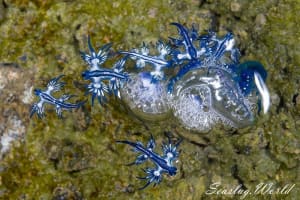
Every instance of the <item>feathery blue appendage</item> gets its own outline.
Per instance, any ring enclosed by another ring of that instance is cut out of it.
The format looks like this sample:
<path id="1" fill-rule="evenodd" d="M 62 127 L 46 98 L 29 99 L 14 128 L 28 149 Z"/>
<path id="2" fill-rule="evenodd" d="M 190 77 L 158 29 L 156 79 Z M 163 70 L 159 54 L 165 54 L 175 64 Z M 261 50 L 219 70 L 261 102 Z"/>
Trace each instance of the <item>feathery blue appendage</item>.
<path id="1" fill-rule="evenodd" d="M 98 52 L 99 53 L 96 53 L 91 43 L 90 37 L 88 35 L 88 46 L 90 53 L 91 54 L 87 54 L 84 52 L 80 52 L 82 57 L 84 61 L 86 61 L 88 65 L 92 68 L 94 68 L 98 69 L 98 67 L 106 61 L 108 57 L 108 52 L 111 46 L 111 44 L 107 44 L 102 47 Z"/>
<path id="2" fill-rule="evenodd" d="M 36 89 L 34 90 L 34 94 L 39 97 L 39 101 L 33 105 L 31 109 L 30 116 L 31 117 L 36 113 L 39 118 L 43 118 L 45 116 L 44 112 L 44 108 L 45 104 L 48 104 L 54 106 L 56 110 L 56 112 L 59 118 L 63 117 L 62 116 L 62 111 L 65 110 L 70 110 L 78 108 L 82 106 L 85 102 L 80 102 L 76 104 L 65 102 L 68 100 L 72 97 L 74 97 L 74 95 L 70 95 L 66 94 L 62 95 L 60 98 L 56 98 L 51 94 L 60 90 L 61 90 L 65 83 L 61 82 L 58 82 L 59 80 L 63 75 L 62 75 L 55 78 L 51 79 L 47 85 L 47 89 L 43 91 L 40 89 Z"/>
<path id="3" fill-rule="evenodd" d="M 164 143 L 162 146 L 163 155 L 161 156 L 154 151 L 155 145 L 155 141 L 151 134 L 151 138 L 146 147 L 142 143 L 138 142 L 122 141 L 117 141 L 118 143 L 122 143 L 127 144 L 133 147 L 134 152 L 141 153 L 137 157 L 135 161 L 129 164 L 130 165 L 134 164 L 138 165 L 148 160 L 152 162 L 156 166 L 153 168 L 147 168 L 143 171 L 146 173 L 146 177 L 137 177 L 140 179 L 147 181 L 145 185 L 139 189 L 144 189 L 152 183 L 155 185 L 160 183 L 162 179 L 162 176 L 164 173 L 173 176 L 177 174 L 177 169 L 172 162 L 177 159 L 179 155 L 178 149 L 177 149 L 181 141 L 174 145 L 172 144 L 169 138 L 168 143 Z"/>
<path id="4" fill-rule="evenodd" d="M 174 161 L 178 158 L 179 154 L 178 148 L 179 144 L 183 141 L 180 139 L 174 146 L 171 142 L 170 138 L 168 138 L 168 143 L 163 143 L 162 147 L 163 155 L 164 159 L 170 164 L 168 165 L 173 165 L 173 161 Z"/>
<path id="5" fill-rule="evenodd" d="M 35 113 L 37 113 L 37 115 L 40 119 L 44 117 L 45 116 L 44 111 L 43 101 L 42 103 L 41 101 L 39 105 L 39 103 L 32 104 L 34 105 L 31 107 L 30 115 L 30 119 L 34 114 Z"/>
<path id="6" fill-rule="evenodd" d="M 142 187 L 138 189 L 141 190 L 142 190 L 149 186 L 149 185 L 153 183 L 154 185 L 152 186 L 155 186 L 161 182 L 162 180 L 162 173 L 165 172 L 161 169 L 158 170 L 153 168 L 147 168 L 142 170 L 146 173 L 146 176 L 144 177 L 136 177 L 139 179 L 143 180 L 147 180 L 147 183 Z"/>
<path id="7" fill-rule="evenodd" d="M 179 35 L 183 38 L 181 40 L 178 38 L 175 44 L 176 45 L 184 45 L 186 53 L 184 54 L 177 54 L 175 59 L 176 59 L 177 63 L 178 61 L 187 59 L 188 60 L 192 60 L 197 58 L 197 50 L 194 45 L 193 42 L 193 40 L 197 40 L 198 38 L 199 37 L 195 37 L 195 30 L 193 27 L 191 31 L 190 31 L 180 24 L 178 23 L 171 23 L 171 25 L 173 25 L 177 27 Z"/>
<path id="8" fill-rule="evenodd" d="M 135 60 L 136 64 L 136 67 L 140 69 L 145 67 L 147 63 L 153 67 L 153 69 L 150 73 L 154 81 L 157 80 L 161 80 L 165 79 L 164 68 L 172 66 L 172 61 L 167 58 L 171 53 L 171 49 L 169 45 L 166 44 L 161 41 L 158 41 L 156 45 L 157 52 L 160 54 L 156 56 L 153 56 L 149 55 L 149 47 L 144 44 L 146 43 L 143 43 L 142 47 L 139 49 L 134 49 L 130 52 L 124 51 L 122 51 L 119 53 L 129 55 L 131 59 Z"/>
<path id="9" fill-rule="evenodd" d="M 147 142 L 147 146 L 146 146 L 149 151 L 153 151 L 156 145 L 155 141 L 152 134 L 151 133 L 151 137 L 148 143 Z"/>
<path id="10" fill-rule="evenodd" d="M 63 82 L 58 82 L 59 79 L 65 75 L 61 75 L 59 76 L 54 78 L 50 80 L 48 84 L 47 85 L 47 93 L 50 94 L 51 92 L 55 92 L 61 90 L 61 88 L 66 84 Z"/>
<path id="11" fill-rule="evenodd" d="M 87 54 L 81 51 L 82 59 L 89 65 L 89 69 L 82 73 L 82 77 L 87 80 L 92 82 L 86 86 L 87 90 L 86 94 L 90 93 L 92 96 L 92 105 L 94 105 L 94 99 L 97 98 L 99 103 L 102 104 L 106 101 L 106 94 L 112 94 L 119 98 L 121 97 L 120 93 L 120 89 L 123 85 L 129 78 L 128 74 L 124 72 L 124 65 L 126 61 L 127 56 L 117 61 L 111 69 L 102 66 L 109 57 L 109 51 L 112 44 L 106 44 L 96 53 L 91 43 L 90 37 L 88 37 L 88 47 L 91 54 Z"/>

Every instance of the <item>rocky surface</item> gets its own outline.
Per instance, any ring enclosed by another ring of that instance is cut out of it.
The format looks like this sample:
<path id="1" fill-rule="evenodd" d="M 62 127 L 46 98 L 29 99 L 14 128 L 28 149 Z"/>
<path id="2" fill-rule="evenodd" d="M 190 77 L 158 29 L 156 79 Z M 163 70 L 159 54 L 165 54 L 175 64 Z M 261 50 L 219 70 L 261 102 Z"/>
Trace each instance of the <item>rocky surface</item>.
<path id="1" fill-rule="evenodd" d="M 33 82 L 31 79 L 33 75 L 21 69 L 18 64 L 12 63 L 0 63 L 0 100 L 1 104 L 0 109 L 0 159 L 9 151 L 11 146 L 14 140 L 16 144 L 21 145 L 20 142 L 24 140 L 26 130 L 29 122 L 27 113 L 29 109 L 31 101 L 33 100 L 32 96 Z"/>
<path id="2" fill-rule="evenodd" d="M 193 0 L 175 1 L 139 1 L 130 0 L 122 1 L 92 0 L 87 3 L 82 1 L 2 0 L 0 6 L 0 127 L 1 144 L 0 179 L 0 199 L 228 199 L 232 198 L 240 199 L 242 195 L 210 195 L 204 194 L 212 183 L 220 182 L 223 189 L 230 189 L 239 185 L 244 189 L 254 190 L 259 183 L 272 183 L 277 187 L 282 187 L 287 184 L 297 184 L 288 195 L 247 195 L 248 199 L 296 199 L 300 194 L 300 133 L 300 51 L 299 2 L 295 0 L 279 1 L 275 0 L 233 1 L 217 0 L 197 1 Z M 174 119 L 158 122 L 145 122 L 135 117 L 123 102 L 111 99 L 106 107 L 87 105 L 77 111 L 64 113 L 64 119 L 58 119 L 54 112 L 47 112 L 47 117 L 42 120 L 28 117 L 30 105 L 36 100 L 32 95 L 33 87 L 44 87 L 48 80 L 60 74 L 66 74 L 64 79 L 69 86 L 64 91 L 77 94 L 79 99 L 85 99 L 83 85 L 80 72 L 86 68 L 79 54 L 79 50 L 86 50 L 86 41 L 88 33 L 92 37 L 96 47 L 101 47 L 104 43 L 113 42 L 114 49 L 129 49 L 140 46 L 141 42 L 152 42 L 176 33 L 176 29 L 168 24 L 175 21 L 188 25 L 199 24 L 200 33 L 212 29 L 222 36 L 229 30 L 233 32 L 242 55 L 242 60 L 258 60 L 267 68 L 268 74 L 267 84 L 271 92 L 272 106 L 267 116 L 259 115 L 253 126 L 237 130 L 233 130 L 218 126 L 208 133 L 199 133 L 186 130 Z M 144 175 L 140 168 L 147 165 L 129 167 L 124 165 L 134 159 L 134 155 L 127 146 L 114 143 L 116 140 L 125 139 L 146 142 L 151 132 L 160 144 L 170 131 L 173 137 L 185 138 L 180 147 L 181 153 L 178 165 L 179 173 L 174 177 L 166 177 L 158 187 L 150 187 L 142 191 L 137 190 L 143 183 L 134 177 Z"/>

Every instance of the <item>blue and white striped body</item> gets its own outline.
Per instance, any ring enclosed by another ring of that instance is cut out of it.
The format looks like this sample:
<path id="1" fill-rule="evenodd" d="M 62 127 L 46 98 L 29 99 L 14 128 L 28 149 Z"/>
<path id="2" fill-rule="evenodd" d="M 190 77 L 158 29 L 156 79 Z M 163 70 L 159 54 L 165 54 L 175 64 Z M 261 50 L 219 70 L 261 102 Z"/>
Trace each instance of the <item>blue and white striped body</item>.
<path id="1" fill-rule="evenodd" d="M 112 94 L 119 98 L 120 98 L 120 88 L 122 88 L 123 84 L 127 81 L 129 77 L 128 77 L 127 73 L 123 72 L 123 67 L 127 58 L 127 57 L 122 58 L 114 64 L 113 68 L 109 69 L 102 66 L 103 63 L 107 60 L 108 56 L 108 52 L 111 46 L 109 43 L 105 45 L 96 53 L 94 49 L 91 44 L 90 37 L 88 37 L 88 45 L 90 53 L 91 54 L 87 54 L 81 51 L 82 58 L 86 61 L 90 68 L 82 73 L 82 77 L 86 80 L 92 81 L 86 86 L 87 92 L 92 94 L 92 106 L 96 97 L 101 105 L 105 100 L 105 94 Z"/>
<path id="2" fill-rule="evenodd" d="M 133 147 L 133 151 L 139 153 L 140 153 L 135 161 L 129 164 L 130 165 L 136 164 L 137 165 L 141 164 L 147 161 L 148 160 L 155 164 L 155 168 L 148 168 L 144 169 L 144 172 L 148 175 L 145 177 L 139 177 L 139 179 L 146 180 L 147 180 L 147 183 L 141 188 L 139 189 L 143 189 L 145 188 L 152 183 L 155 185 L 160 183 L 162 179 L 162 174 L 164 173 L 169 175 L 172 176 L 176 175 L 177 171 L 177 168 L 175 167 L 173 162 L 178 158 L 179 154 L 177 148 L 181 141 L 174 145 L 172 145 L 170 139 L 169 140 L 168 144 L 163 144 L 162 148 L 163 152 L 163 155 L 161 156 L 155 152 L 154 151 L 155 146 L 155 142 L 152 136 L 146 147 L 141 143 L 139 142 L 122 141 L 118 141 L 116 142 L 128 144 Z"/>
<path id="3" fill-rule="evenodd" d="M 32 117 L 34 113 L 37 113 L 38 117 L 40 118 L 44 117 L 44 108 L 45 104 L 48 104 L 54 106 L 56 110 L 57 115 L 61 118 L 62 116 L 62 111 L 65 110 L 69 110 L 76 109 L 83 105 L 84 103 L 85 102 L 80 102 L 76 104 L 65 102 L 72 97 L 74 96 L 65 94 L 58 98 L 53 97 L 52 92 L 59 91 L 64 84 L 63 82 L 58 82 L 58 81 L 62 76 L 63 75 L 60 76 L 50 80 L 47 86 L 47 89 L 43 91 L 40 89 L 35 89 L 34 91 L 35 95 L 39 97 L 39 101 L 33 105 L 31 110 L 30 117 Z"/>
<path id="4" fill-rule="evenodd" d="M 172 61 L 167 59 L 167 56 L 169 56 L 171 52 L 171 49 L 169 45 L 165 44 L 161 41 L 158 41 L 156 45 L 157 50 L 159 54 L 158 56 L 153 56 L 149 55 L 149 48 L 143 42 L 143 45 L 140 50 L 136 49 L 134 49 L 130 52 L 124 51 L 122 51 L 119 53 L 129 55 L 132 59 L 136 61 L 136 67 L 137 69 L 141 69 L 145 68 L 146 64 L 150 64 L 153 68 L 150 72 L 153 82 L 162 80 L 166 77 L 163 70 L 168 67 L 172 66 Z"/>

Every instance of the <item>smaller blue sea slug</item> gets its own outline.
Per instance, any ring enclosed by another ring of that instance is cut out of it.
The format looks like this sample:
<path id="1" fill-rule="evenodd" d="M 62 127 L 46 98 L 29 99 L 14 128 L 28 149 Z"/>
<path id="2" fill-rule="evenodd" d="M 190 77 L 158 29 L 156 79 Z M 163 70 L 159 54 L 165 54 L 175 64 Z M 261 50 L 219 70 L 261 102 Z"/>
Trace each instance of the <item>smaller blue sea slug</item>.
<path id="1" fill-rule="evenodd" d="M 133 147 L 133 151 L 139 153 L 135 161 L 128 165 L 138 165 L 148 161 L 152 162 L 156 166 L 153 168 L 147 168 L 142 170 L 146 173 L 146 177 L 138 177 L 139 179 L 147 181 L 145 185 L 139 189 L 144 189 L 152 183 L 154 183 L 154 186 L 160 183 L 162 179 L 162 175 L 165 174 L 172 176 L 176 175 L 178 169 L 174 165 L 174 161 L 178 159 L 179 154 L 178 147 L 181 141 L 182 140 L 178 141 L 174 146 L 171 142 L 170 137 L 167 144 L 164 143 L 162 146 L 162 150 L 163 154 L 162 156 L 155 152 L 154 153 L 154 149 L 156 144 L 154 139 L 151 134 L 151 138 L 145 147 L 141 142 L 119 141 L 116 142 L 121 143 L 127 144 Z"/>
<path id="2" fill-rule="evenodd" d="M 62 111 L 65 110 L 69 110 L 76 109 L 82 106 L 85 102 L 80 102 L 75 104 L 66 102 L 68 100 L 72 97 L 76 96 L 74 95 L 65 94 L 60 97 L 61 98 L 56 98 L 51 94 L 54 92 L 60 91 L 61 89 L 65 84 L 64 82 L 58 82 L 59 80 L 63 75 L 58 76 L 58 77 L 51 79 L 47 85 L 47 89 L 45 90 L 38 89 L 34 89 L 34 94 L 39 97 L 39 101 L 32 106 L 30 116 L 31 118 L 35 112 L 37 114 L 39 118 L 43 118 L 45 116 L 44 112 L 44 108 L 45 104 L 48 104 L 54 106 L 56 110 L 57 115 L 61 118 L 62 116 Z"/>

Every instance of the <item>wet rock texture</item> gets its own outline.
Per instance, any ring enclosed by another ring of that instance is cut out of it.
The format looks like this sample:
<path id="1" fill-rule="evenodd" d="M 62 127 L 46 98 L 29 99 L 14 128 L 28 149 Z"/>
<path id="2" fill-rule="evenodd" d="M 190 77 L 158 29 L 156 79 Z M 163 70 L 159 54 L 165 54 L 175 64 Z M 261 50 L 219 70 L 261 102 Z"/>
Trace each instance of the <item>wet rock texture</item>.
<path id="1" fill-rule="evenodd" d="M 16 144 L 20 145 L 20 142 L 24 140 L 24 138 L 28 122 L 27 112 L 29 108 L 31 97 L 32 83 L 31 76 L 28 72 L 24 72 L 16 63 L 0 63 L 0 100 L 1 104 L 0 109 L 0 159 L 9 151 L 13 142 Z"/>
<path id="2" fill-rule="evenodd" d="M 212 183 L 220 182 L 220 188 L 229 190 L 238 186 L 253 191 L 259 183 L 273 183 L 275 188 L 300 182 L 300 60 L 300 28 L 298 23 L 300 16 L 300 3 L 295 0 L 279 1 L 275 0 L 233 1 L 218 0 L 150 1 L 117 1 L 97 0 L 85 1 L 4 0 L 0 2 L 0 138 L 1 157 L 0 166 L 0 199 L 240 199 L 241 195 L 237 194 L 209 195 L 205 193 Z M 268 115 L 257 115 L 257 121 L 251 126 L 243 129 L 233 130 L 219 126 L 207 133 L 199 133 L 186 130 L 174 119 L 155 122 L 142 121 L 135 116 L 122 101 L 110 99 L 108 104 L 103 107 L 96 105 L 92 108 L 89 101 L 83 108 L 73 112 L 66 112 L 63 119 L 58 119 L 53 111 L 47 110 L 45 119 L 28 118 L 30 105 L 36 100 L 32 95 L 33 87 L 43 87 L 48 80 L 60 74 L 64 74 L 67 85 L 63 92 L 77 94 L 79 99 L 86 99 L 80 72 L 86 68 L 79 54 L 79 50 L 86 50 L 87 35 L 91 36 L 97 48 L 108 42 L 113 42 L 113 48 L 125 50 L 140 46 L 142 42 L 155 42 L 159 39 L 176 34 L 176 30 L 168 24 L 177 21 L 186 25 L 197 24 L 201 32 L 211 29 L 222 35 L 229 30 L 234 33 L 237 45 L 241 51 L 242 60 L 259 60 L 266 68 L 268 72 L 267 84 L 271 93 L 272 106 Z M 151 132 L 159 143 L 168 136 L 185 138 L 180 147 L 181 151 L 180 159 L 177 165 L 179 172 L 175 177 L 166 177 L 158 187 L 150 187 L 142 191 L 136 189 L 145 184 L 134 177 L 144 175 L 140 169 L 150 165 L 134 166 L 130 167 L 123 165 L 132 161 L 135 155 L 124 145 L 116 144 L 115 141 L 122 139 L 145 141 L 149 138 Z M 248 195 L 247 199 L 297 199 L 300 195 L 300 186 L 296 185 L 288 194 L 278 195 L 272 194 Z"/>

